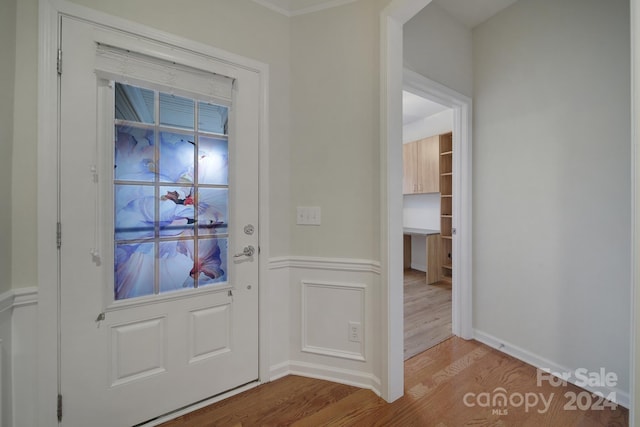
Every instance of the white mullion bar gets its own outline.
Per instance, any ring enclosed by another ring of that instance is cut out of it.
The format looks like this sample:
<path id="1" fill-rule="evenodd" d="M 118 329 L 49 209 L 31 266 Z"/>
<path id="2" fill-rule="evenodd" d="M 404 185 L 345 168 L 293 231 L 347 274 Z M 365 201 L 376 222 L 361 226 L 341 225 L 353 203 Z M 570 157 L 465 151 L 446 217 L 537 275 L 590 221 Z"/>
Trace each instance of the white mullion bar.
<path id="1" fill-rule="evenodd" d="M 198 258 L 199 260 L 199 215 L 198 211 L 199 199 L 199 166 L 198 161 L 199 139 L 199 101 L 194 100 L 194 167 L 193 189 L 194 193 L 193 197 L 194 201 L 194 221 L 193 225 L 194 245 L 194 265 L 199 265 Z M 194 288 L 199 288 L 199 283 L 200 271 L 198 270 L 195 275 L 194 280 Z"/>
<path id="2" fill-rule="evenodd" d="M 159 266 L 160 254 L 159 228 L 160 210 L 159 206 L 160 202 L 160 181 L 159 177 L 160 157 L 160 133 L 159 129 L 160 115 L 160 92 L 154 89 L 154 155 L 155 159 L 154 188 L 154 235 L 153 239 L 154 245 L 154 295 L 160 295 L 160 270 Z"/>

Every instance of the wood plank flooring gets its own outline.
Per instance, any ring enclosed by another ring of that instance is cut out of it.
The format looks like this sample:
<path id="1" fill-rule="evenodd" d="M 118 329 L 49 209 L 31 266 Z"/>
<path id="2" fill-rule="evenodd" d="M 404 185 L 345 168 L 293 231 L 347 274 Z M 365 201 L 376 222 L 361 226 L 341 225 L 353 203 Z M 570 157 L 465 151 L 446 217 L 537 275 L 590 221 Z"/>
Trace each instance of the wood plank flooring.
<path id="1" fill-rule="evenodd" d="M 427 285 L 425 272 L 409 269 L 404 271 L 404 359 L 406 360 L 452 336 L 451 330 L 452 308 L 451 283 L 443 282 Z"/>
<path id="2" fill-rule="evenodd" d="M 166 423 L 163 427 L 201 427 L 214 426 L 227 427 L 270 426 L 395 426 L 405 427 L 518 426 L 532 427 L 549 426 L 569 427 L 628 426 L 628 411 L 624 408 L 596 410 L 564 409 L 568 401 L 564 393 L 580 393 L 584 391 L 572 385 L 553 387 L 546 382 L 537 387 L 535 368 L 475 341 L 467 341 L 453 337 L 405 362 L 405 395 L 390 405 L 370 391 L 320 380 L 289 376 L 261 386 Z M 480 406 L 483 402 L 479 393 L 499 394 L 501 388 L 512 403 L 502 406 Z M 537 405 L 527 408 L 519 402 L 518 396 L 534 396 L 542 396 L 550 403 L 547 407 L 539 401 Z"/>

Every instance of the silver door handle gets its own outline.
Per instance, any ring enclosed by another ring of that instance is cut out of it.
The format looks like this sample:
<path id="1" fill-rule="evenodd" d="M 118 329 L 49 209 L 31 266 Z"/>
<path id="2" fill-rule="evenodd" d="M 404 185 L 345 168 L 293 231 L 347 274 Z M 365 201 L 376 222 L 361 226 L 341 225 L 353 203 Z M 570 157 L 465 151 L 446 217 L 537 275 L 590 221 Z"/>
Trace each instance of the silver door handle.
<path id="1" fill-rule="evenodd" d="M 246 256 L 244 257 L 249 257 L 253 256 L 255 252 L 255 248 L 251 245 L 249 245 L 244 248 L 242 253 L 235 254 L 234 257 L 235 258 L 241 257 Z"/>

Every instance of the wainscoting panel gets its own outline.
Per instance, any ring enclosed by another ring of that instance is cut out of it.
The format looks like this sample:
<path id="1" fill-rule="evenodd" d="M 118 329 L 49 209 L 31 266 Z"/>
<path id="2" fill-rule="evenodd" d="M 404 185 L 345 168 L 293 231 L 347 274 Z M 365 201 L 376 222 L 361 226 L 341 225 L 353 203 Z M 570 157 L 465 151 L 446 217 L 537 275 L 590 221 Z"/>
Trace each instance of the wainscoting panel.
<path id="1" fill-rule="evenodd" d="M 323 379 L 370 389 L 379 395 L 380 381 L 375 370 L 376 351 L 380 351 L 376 331 L 380 329 L 375 314 L 380 300 L 379 289 L 380 264 L 376 261 L 359 259 L 304 257 L 271 258 L 269 265 L 270 277 L 277 277 L 279 281 L 288 281 L 287 338 L 287 359 L 282 359 L 283 353 L 271 360 L 269 376 L 272 380 L 291 374 Z M 272 337 L 279 336 L 272 343 L 281 342 L 280 327 L 284 325 L 283 311 L 273 309 L 272 316 L 276 322 L 271 325 Z M 277 287 L 277 282 L 271 282 L 271 288 Z M 276 349 L 272 348 L 270 353 L 275 355 Z M 284 300 L 281 294 L 279 300 Z"/>
<path id="2" fill-rule="evenodd" d="M 37 426 L 36 413 L 33 402 L 38 402 L 37 389 L 37 330 L 37 310 L 38 292 L 37 288 L 31 287 L 29 288 L 21 288 L 12 290 L 13 297 L 11 313 L 11 355 L 5 353 L 4 357 L 10 357 L 11 372 L 5 371 L 4 377 L 6 381 L 11 374 L 11 396 L 5 396 L 5 403 L 9 401 L 12 406 L 11 423 L 2 425 L 15 426 Z M 8 407 L 3 404 L 3 409 L 8 409 Z"/>
<path id="3" fill-rule="evenodd" d="M 302 281 L 301 286 L 302 351 L 312 353 L 361 361 L 365 361 L 364 348 L 364 334 L 363 330 L 365 322 L 364 315 L 365 293 L 366 285 L 362 284 L 338 283 Z"/>

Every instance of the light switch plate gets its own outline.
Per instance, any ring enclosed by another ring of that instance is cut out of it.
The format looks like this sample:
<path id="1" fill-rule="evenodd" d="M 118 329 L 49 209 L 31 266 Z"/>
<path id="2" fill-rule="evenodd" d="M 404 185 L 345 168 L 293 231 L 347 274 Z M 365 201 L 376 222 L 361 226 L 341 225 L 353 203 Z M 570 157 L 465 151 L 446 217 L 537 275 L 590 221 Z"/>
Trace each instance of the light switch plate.
<path id="1" fill-rule="evenodd" d="M 296 220 L 297 225 L 321 225 L 321 207 L 297 207 Z"/>

